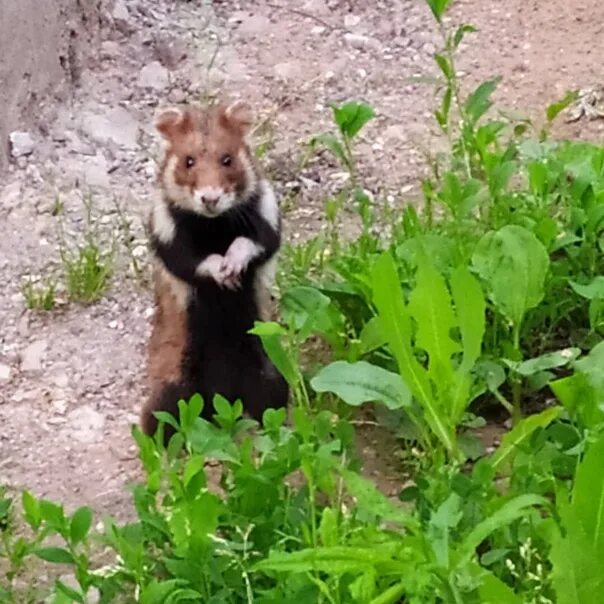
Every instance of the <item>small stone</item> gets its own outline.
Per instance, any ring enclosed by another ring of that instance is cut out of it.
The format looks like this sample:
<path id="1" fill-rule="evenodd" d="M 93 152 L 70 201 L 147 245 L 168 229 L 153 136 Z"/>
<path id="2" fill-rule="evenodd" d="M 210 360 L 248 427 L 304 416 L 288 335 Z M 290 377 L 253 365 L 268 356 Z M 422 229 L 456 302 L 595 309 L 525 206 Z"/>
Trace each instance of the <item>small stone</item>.
<path id="1" fill-rule="evenodd" d="M 352 48 L 365 51 L 368 50 L 381 50 L 381 46 L 380 42 L 376 39 L 371 37 L 359 34 L 347 33 L 343 35 L 345 42 Z"/>
<path id="2" fill-rule="evenodd" d="M 276 64 L 273 69 L 278 78 L 285 80 L 292 80 L 298 78 L 302 72 L 300 64 L 294 61 L 290 61 Z"/>
<path id="3" fill-rule="evenodd" d="M 170 102 L 178 104 L 185 102 L 187 97 L 186 92 L 180 88 L 174 88 L 168 93 L 168 98 Z"/>
<path id="4" fill-rule="evenodd" d="M 313 13 L 315 15 L 326 15 L 330 13 L 328 6 L 324 0 L 307 0 L 303 6 L 303 10 L 307 12 Z"/>
<path id="5" fill-rule="evenodd" d="M 103 143 L 112 142 L 123 148 L 130 149 L 135 149 L 138 144 L 138 140 L 139 124 L 132 114 L 123 107 L 116 107 L 103 115 L 92 113 L 83 113 L 81 120 L 81 128 L 89 137 L 98 142 Z"/>
<path id="6" fill-rule="evenodd" d="M 113 320 L 109 322 L 109 328 L 112 329 L 117 329 L 118 325 L 118 324 L 117 320 Z"/>
<path id="7" fill-rule="evenodd" d="M 24 349 L 21 354 L 21 370 L 25 372 L 32 371 L 37 371 L 42 369 L 43 361 L 48 345 L 46 340 L 39 340 L 31 344 Z"/>
<path id="8" fill-rule="evenodd" d="M 11 149 L 11 156 L 16 159 L 30 155 L 33 153 L 35 145 L 34 140 L 28 132 L 22 132 L 17 131 L 9 133 L 9 138 Z"/>
<path id="9" fill-rule="evenodd" d="M 138 80 L 138 85 L 143 88 L 150 89 L 157 91 L 162 91 L 169 86 L 169 71 L 158 61 L 153 61 L 142 68 Z"/>
<path id="10" fill-rule="evenodd" d="M 72 411 L 67 415 L 68 423 L 73 438 L 81 443 L 88 444 L 100 441 L 103 437 L 103 430 L 105 423 L 105 417 L 88 405 L 84 405 Z"/>
<path id="11" fill-rule="evenodd" d="M 344 19 L 344 24 L 346 28 L 353 28 L 357 26 L 361 21 L 361 17 L 357 15 L 349 14 L 347 14 Z"/>
<path id="12" fill-rule="evenodd" d="M 116 24 L 121 25 L 127 25 L 130 21 L 130 14 L 126 5 L 122 0 L 115 0 L 115 4 L 113 6 L 113 10 L 111 15 Z"/>
<path id="13" fill-rule="evenodd" d="M 105 60 L 109 60 L 117 57 L 120 53 L 120 46 L 117 42 L 110 40 L 106 40 L 102 42 L 100 51 L 101 59 Z"/>
<path id="14" fill-rule="evenodd" d="M 319 26 L 314 26 L 311 30 L 311 35 L 314 35 L 319 36 L 324 34 L 326 30 L 326 26 L 317 25 Z"/>
<path id="15" fill-rule="evenodd" d="M 10 378 L 11 370 L 10 366 L 9 366 L 5 364 L 0 364 L 0 381 L 8 381 Z"/>

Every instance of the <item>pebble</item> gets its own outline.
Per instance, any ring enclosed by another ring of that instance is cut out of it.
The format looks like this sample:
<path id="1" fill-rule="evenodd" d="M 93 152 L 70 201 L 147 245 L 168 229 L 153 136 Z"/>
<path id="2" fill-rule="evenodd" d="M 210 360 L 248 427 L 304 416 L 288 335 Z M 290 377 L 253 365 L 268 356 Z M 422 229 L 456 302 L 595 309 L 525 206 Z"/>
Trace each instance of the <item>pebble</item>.
<path id="1" fill-rule="evenodd" d="M 150 89 L 159 92 L 165 90 L 169 85 L 169 71 L 158 61 L 153 61 L 142 68 L 138 80 L 138 85 L 142 88 Z"/>
<path id="2" fill-rule="evenodd" d="M 6 381 L 10 379 L 11 370 L 10 366 L 9 366 L 5 364 L 0 364 L 0 381 Z"/>
<path id="3" fill-rule="evenodd" d="M 365 51 L 370 50 L 378 51 L 381 50 L 381 46 L 380 42 L 376 39 L 371 37 L 359 34 L 349 33 L 345 33 L 344 38 L 345 42 L 352 48 Z"/>
<path id="4" fill-rule="evenodd" d="M 68 413 L 67 417 L 71 435 L 77 441 L 84 444 L 88 444 L 100 441 L 103 437 L 103 431 L 105 424 L 105 417 L 89 405 L 84 405 Z"/>
<path id="5" fill-rule="evenodd" d="M 37 371 L 42 370 L 43 362 L 48 345 L 47 340 L 38 340 L 26 347 L 21 354 L 21 368 L 22 372 Z"/>
<path id="6" fill-rule="evenodd" d="M 118 106 L 103 114 L 92 113 L 88 112 L 83 114 L 81 120 L 81 128 L 89 137 L 101 143 L 108 143 L 112 142 L 121 147 L 128 149 L 135 149 L 138 145 L 139 124 L 135 117 L 126 109 Z"/>
<path id="7" fill-rule="evenodd" d="M 15 131 L 9 134 L 9 138 L 12 157 L 16 159 L 30 155 L 33 153 L 35 145 L 34 140 L 29 132 Z"/>

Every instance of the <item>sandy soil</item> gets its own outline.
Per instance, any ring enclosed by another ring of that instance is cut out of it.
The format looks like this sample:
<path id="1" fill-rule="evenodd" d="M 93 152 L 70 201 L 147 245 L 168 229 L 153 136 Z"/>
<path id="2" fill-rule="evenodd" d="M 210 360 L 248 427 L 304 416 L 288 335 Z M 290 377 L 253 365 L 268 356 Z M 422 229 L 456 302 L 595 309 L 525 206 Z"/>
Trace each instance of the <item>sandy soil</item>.
<path id="1" fill-rule="evenodd" d="M 151 200 L 157 143 L 150 124 L 157 106 L 226 92 L 252 101 L 267 124 L 261 133 L 271 141 L 265 162 L 291 207 L 285 218 L 289 236 L 302 237 L 322 227 L 320 199 L 337 183 L 338 169 L 322 159 L 300 172 L 299 161 L 308 137 L 330 126 L 328 103 L 359 97 L 374 105 L 378 115 L 357 146 L 367 187 L 378 196 L 393 196 L 402 203 L 414 197 L 423 168 L 422 150 L 437 148 L 431 114 L 433 89 L 413 78 L 436 75 L 431 56 L 440 40 L 421 0 L 310 0 L 305 3 L 282 0 L 187 2 L 180 0 L 121 0 L 108 18 L 112 23 L 95 61 L 81 76 L 81 85 L 72 101 L 57 108 L 58 115 L 30 133 L 36 142 L 34 154 L 15 161 L 0 185 L 0 398 L 0 481 L 73 505 L 87 503 L 100 511 L 125 516 L 131 508 L 125 485 L 138 478 L 140 470 L 129 432 L 145 393 L 145 347 L 153 310 L 149 289 L 133 274 L 129 249 L 144 266 L 146 257 L 142 220 Z M 559 98 L 569 88 L 600 85 L 604 38 L 604 4 L 599 0 L 523 0 L 459 0 L 450 12 L 452 21 L 470 21 L 480 29 L 463 47 L 460 62 L 465 87 L 494 74 L 505 78 L 497 96 L 503 106 L 525 110 L 538 120 L 546 104 Z M 109 293 L 99 303 L 87 307 L 67 305 L 46 315 L 26 310 L 21 290 L 22 278 L 59 271 L 59 225 L 62 221 L 68 241 L 81 236 L 85 227 L 83 199 L 89 199 L 104 242 L 116 241 L 119 260 Z M 366 438 L 368 469 L 388 491 L 397 487 L 396 467 L 391 449 L 371 432 Z M 603 121 L 583 121 L 560 128 L 562 134 L 601 139 Z M 118 203 L 130 225 L 126 237 L 115 207 Z"/>

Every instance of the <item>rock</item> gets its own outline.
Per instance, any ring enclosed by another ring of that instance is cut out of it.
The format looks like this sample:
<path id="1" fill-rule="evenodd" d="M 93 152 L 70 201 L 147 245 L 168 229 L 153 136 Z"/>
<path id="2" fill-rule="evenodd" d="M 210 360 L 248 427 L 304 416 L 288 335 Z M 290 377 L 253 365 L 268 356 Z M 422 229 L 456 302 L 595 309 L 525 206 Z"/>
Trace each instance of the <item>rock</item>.
<path id="1" fill-rule="evenodd" d="M 11 150 L 11 154 L 14 159 L 30 155 L 33 153 L 35 144 L 33 139 L 29 133 L 27 132 L 14 131 L 9 134 L 9 138 Z"/>
<path id="2" fill-rule="evenodd" d="M 158 36 L 154 42 L 154 49 L 157 60 L 165 67 L 170 70 L 175 70 L 179 65 L 181 61 L 187 57 L 187 46 L 179 39 L 166 36 Z"/>
<path id="3" fill-rule="evenodd" d="M 344 18 L 344 24 L 346 28 L 353 28 L 357 26 L 361 21 L 361 17 L 357 15 L 349 14 L 347 14 Z"/>
<path id="4" fill-rule="evenodd" d="M 280 79 L 285 80 L 293 80 L 302 76 L 302 70 L 300 64 L 294 61 L 290 61 L 276 64 L 273 68 L 274 72 Z"/>
<path id="5" fill-rule="evenodd" d="M 324 0 L 307 0 L 303 6 L 303 10 L 311 13 L 315 15 L 328 15 L 330 12 L 329 8 Z"/>
<path id="6" fill-rule="evenodd" d="M 98 154 L 91 158 L 87 158 L 83 163 L 83 171 L 85 183 L 89 186 L 93 187 L 108 188 L 110 185 L 108 162 L 102 154 Z"/>
<path id="7" fill-rule="evenodd" d="M 187 97 L 186 92 L 180 88 L 174 88 L 169 92 L 168 97 L 169 101 L 173 103 L 179 104 L 180 103 L 184 103 Z"/>
<path id="8" fill-rule="evenodd" d="M 10 366 L 9 366 L 5 364 L 0 364 L 0 381 L 8 381 L 10 378 L 11 370 Z"/>
<path id="9" fill-rule="evenodd" d="M 1 190 L 0 195 L 0 206 L 9 209 L 11 209 L 17 206 L 21 198 L 22 191 L 21 188 L 21 184 L 18 180 L 12 183 L 7 185 Z"/>
<path id="10" fill-rule="evenodd" d="M 109 60 L 117 57 L 120 53 L 120 46 L 117 42 L 110 40 L 106 40 L 102 42 L 100 52 L 101 59 L 105 60 Z"/>
<path id="11" fill-rule="evenodd" d="M 114 7 L 112 13 L 112 17 L 115 25 L 117 29 L 123 33 L 129 33 L 132 29 L 131 19 L 130 14 L 126 5 L 123 0 L 115 0 Z"/>
<path id="12" fill-rule="evenodd" d="M 272 25 L 269 18 L 259 14 L 243 18 L 239 27 L 239 32 L 244 35 L 252 37 L 260 37 L 266 35 L 272 27 Z"/>
<path id="13" fill-rule="evenodd" d="M 85 405 L 73 410 L 67 416 L 71 434 L 75 440 L 84 444 L 88 444 L 100 441 L 103 437 L 103 431 L 105 423 L 105 418 L 89 405 Z"/>
<path id="14" fill-rule="evenodd" d="M 25 372 L 42 370 L 43 361 L 48 345 L 46 340 L 38 340 L 26 347 L 21 354 L 21 370 Z"/>
<path id="15" fill-rule="evenodd" d="M 138 85 L 142 88 L 151 89 L 160 92 L 167 88 L 169 84 L 169 71 L 158 61 L 153 61 L 142 68 L 138 80 Z"/>
<path id="16" fill-rule="evenodd" d="M 345 42 L 352 48 L 365 51 L 370 50 L 381 50 L 381 46 L 380 42 L 376 39 L 371 37 L 359 34 L 347 33 L 343 35 Z"/>
<path id="17" fill-rule="evenodd" d="M 97 114 L 88 112 L 83 114 L 81 120 L 81 128 L 90 138 L 98 142 L 103 143 L 112 142 L 125 149 L 135 149 L 138 145 L 138 140 L 139 124 L 132 114 L 122 107 L 116 107 L 104 115 Z"/>

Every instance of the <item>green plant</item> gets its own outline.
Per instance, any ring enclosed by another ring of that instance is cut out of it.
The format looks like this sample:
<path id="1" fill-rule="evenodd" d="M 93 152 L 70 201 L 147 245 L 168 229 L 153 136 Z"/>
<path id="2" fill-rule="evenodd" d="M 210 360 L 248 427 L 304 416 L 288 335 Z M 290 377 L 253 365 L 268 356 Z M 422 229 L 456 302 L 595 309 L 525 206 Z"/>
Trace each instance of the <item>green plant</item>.
<path id="1" fill-rule="evenodd" d="M 92 199 L 88 198 L 84 200 L 86 216 L 86 228 L 83 240 L 70 245 L 67 241 L 62 228 L 61 231 L 61 259 L 66 289 L 69 299 L 74 302 L 88 304 L 100 299 L 108 286 L 113 270 L 115 255 L 115 240 L 109 245 L 104 245 L 102 236 L 95 222 L 93 215 Z"/>
<path id="2" fill-rule="evenodd" d="M 57 285 L 56 281 L 54 277 L 48 277 L 39 281 L 34 281 L 30 275 L 24 282 L 22 286 L 22 292 L 28 309 L 33 310 L 38 310 L 49 311 L 54 309 L 56 304 L 56 297 L 55 297 Z"/>

